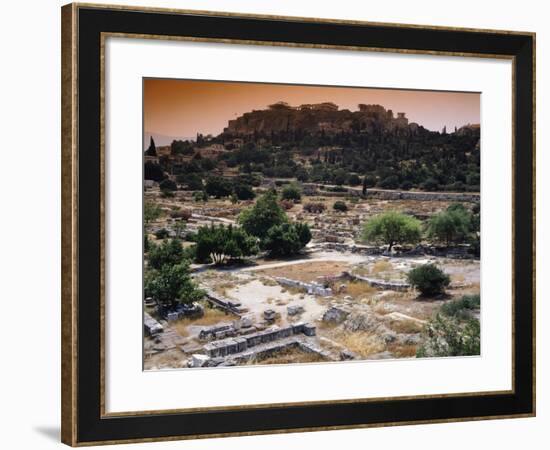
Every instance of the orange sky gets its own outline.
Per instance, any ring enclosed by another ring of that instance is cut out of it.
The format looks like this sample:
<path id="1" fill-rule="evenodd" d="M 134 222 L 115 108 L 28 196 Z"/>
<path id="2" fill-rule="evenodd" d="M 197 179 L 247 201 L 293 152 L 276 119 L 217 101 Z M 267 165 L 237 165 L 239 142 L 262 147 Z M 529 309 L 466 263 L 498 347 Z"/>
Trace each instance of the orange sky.
<path id="1" fill-rule="evenodd" d="M 215 135 L 222 132 L 228 121 L 254 109 L 264 109 L 270 104 L 283 100 L 294 106 L 305 103 L 334 102 L 342 109 L 356 110 L 359 103 L 380 104 L 387 109 L 392 109 L 394 113 L 405 112 L 410 122 L 416 122 L 431 130 L 441 130 L 445 125 L 449 131 L 468 123 L 480 123 L 480 93 L 470 93 L 338 87 L 233 82 L 165 79 L 144 79 L 144 132 L 176 137 L 192 137 L 198 133 Z"/>

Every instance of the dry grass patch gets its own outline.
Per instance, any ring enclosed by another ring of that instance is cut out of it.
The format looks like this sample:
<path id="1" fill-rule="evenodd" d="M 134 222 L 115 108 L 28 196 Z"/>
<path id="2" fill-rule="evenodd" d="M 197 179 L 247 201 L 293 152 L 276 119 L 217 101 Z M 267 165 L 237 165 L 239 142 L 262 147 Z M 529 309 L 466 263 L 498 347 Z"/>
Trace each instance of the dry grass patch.
<path id="1" fill-rule="evenodd" d="M 237 284 L 233 282 L 222 282 L 224 283 L 217 284 L 213 289 L 215 292 L 224 297 L 229 297 L 227 291 L 233 289 L 237 287 Z"/>
<path id="2" fill-rule="evenodd" d="M 423 324 L 410 320 L 390 320 L 387 325 L 394 331 L 401 334 L 415 334 L 421 332 L 423 329 Z"/>
<path id="3" fill-rule="evenodd" d="M 463 283 L 465 280 L 466 279 L 464 275 L 462 274 L 455 274 L 451 275 L 451 280 L 454 282 L 459 283 Z"/>
<path id="4" fill-rule="evenodd" d="M 282 293 L 287 293 L 293 295 L 299 295 L 304 293 L 305 291 L 305 289 L 298 287 L 290 286 L 289 286 L 282 287 L 281 292 Z"/>
<path id="5" fill-rule="evenodd" d="M 207 326 L 214 325 L 220 322 L 225 321 L 231 320 L 233 316 L 230 315 L 221 310 L 213 308 L 208 307 L 204 309 L 204 314 L 202 317 L 194 319 L 190 318 L 181 319 L 173 323 L 172 326 L 180 335 L 184 337 L 188 335 L 187 327 L 190 325 L 203 326 Z"/>
<path id="6" fill-rule="evenodd" d="M 345 330 L 340 330 L 334 332 L 331 337 L 334 341 L 363 358 L 368 358 L 370 355 L 384 351 L 384 344 L 379 339 L 376 334 L 361 331 L 355 332 L 344 331 Z"/>
<path id="7" fill-rule="evenodd" d="M 364 296 L 373 295 L 378 290 L 365 282 L 358 281 L 354 281 L 347 284 L 345 293 L 354 297 L 360 297 Z"/>
<path id="8" fill-rule="evenodd" d="M 386 272 L 392 270 L 393 266 L 391 262 L 384 260 L 380 260 L 375 262 L 371 269 L 371 273 L 374 274 L 378 274 L 382 272 Z"/>
<path id="9" fill-rule="evenodd" d="M 373 307 L 373 311 L 377 314 L 380 315 L 386 315 L 394 311 L 396 309 L 389 305 L 382 301 L 383 302 L 379 302 Z"/>
<path id="10" fill-rule="evenodd" d="M 308 282 L 317 281 L 319 277 L 329 277 L 336 276 L 342 273 L 342 271 L 349 270 L 349 264 L 344 262 L 334 261 L 314 261 L 309 263 L 302 263 L 289 265 L 262 270 L 257 272 L 270 277 L 282 277 L 304 282 Z"/>
<path id="11" fill-rule="evenodd" d="M 387 350 L 399 358 L 412 358 L 416 357 L 417 346 L 415 345 L 395 344 L 391 344 L 387 346 Z"/>
<path id="12" fill-rule="evenodd" d="M 271 287 L 279 285 L 279 283 L 273 279 L 268 277 L 262 277 L 258 280 L 265 286 L 271 286 Z"/>

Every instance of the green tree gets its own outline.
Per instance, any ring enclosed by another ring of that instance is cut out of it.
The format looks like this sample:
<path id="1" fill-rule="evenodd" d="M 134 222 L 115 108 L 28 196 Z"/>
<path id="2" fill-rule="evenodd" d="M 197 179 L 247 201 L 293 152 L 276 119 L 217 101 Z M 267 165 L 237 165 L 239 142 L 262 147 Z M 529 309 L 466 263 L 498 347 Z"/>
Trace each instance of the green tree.
<path id="1" fill-rule="evenodd" d="M 365 224 L 362 234 L 363 239 L 367 242 L 383 243 L 387 245 L 389 252 L 395 244 L 414 243 L 418 242 L 421 237 L 421 224 L 419 220 L 411 216 L 396 212 L 387 212 L 376 216 L 371 219 Z"/>
<path id="2" fill-rule="evenodd" d="M 144 165 L 144 180 L 152 180 L 158 182 L 162 181 L 165 177 L 164 172 L 162 168 L 159 164 L 154 163 L 148 160 Z"/>
<path id="3" fill-rule="evenodd" d="M 180 174 L 176 176 L 176 181 L 181 184 L 185 186 L 186 190 L 198 191 L 202 191 L 204 187 L 203 184 L 202 179 L 200 175 L 195 173 L 191 173 L 187 174 Z"/>
<path id="4" fill-rule="evenodd" d="M 174 265 L 182 262 L 184 253 L 180 241 L 176 239 L 164 240 L 160 245 L 155 245 L 151 243 L 149 246 L 148 259 L 148 268 L 155 269 L 159 269 L 166 265 Z"/>
<path id="5" fill-rule="evenodd" d="M 146 226 L 157 219 L 161 216 L 162 210 L 158 205 L 153 202 L 147 200 L 144 204 L 144 223 Z"/>
<path id="6" fill-rule="evenodd" d="M 359 176 L 356 174 L 351 174 L 348 179 L 348 184 L 351 186 L 357 186 L 361 184 L 361 180 Z"/>
<path id="7" fill-rule="evenodd" d="M 207 179 L 205 186 L 205 190 L 208 195 L 218 198 L 230 196 L 233 191 L 232 183 L 229 180 L 222 177 L 212 176 Z"/>
<path id="8" fill-rule="evenodd" d="M 431 177 L 427 179 L 420 186 L 422 190 L 427 191 L 437 191 L 439 188 L 439 184 L 438 182 L 435 178 Z"/>
<path id="9" fill-rule="evenodd" d="M 199 201 L 208 202 L 208 194 L 204 191 L 197 191 L 193 193 L 193 198 L 195 202 L 201 202 Z"/>
<path id="10" fill-rule="evenodd" d="M 443 271 L 433 264 L 425 264 L 410 270 L 407 276 L 408 281 L 412 286 L 420 291 L 422 295 L 429 297 L 438 295 L 444 293 L 445 289 L 450 283 L 450 277 L 446 274 Z"/>
<path id="11" fill-rule="evenodd" d="M 259 251 L 256 238 L 247 234 L 243 229 L 230 225 L 226 227 L 223 225 L 212 225 L 200 227 L 195 238 L 196 246 L 195 255 L 198 262 L 207 262 L 211 260 L 216 264 L 221 264 L 228 260 L 239 260 L 254 255 Z"/>
<path id="12" fill-rule="evenodd" d="M 301 200 L 301 191 L 298 186 L 297 186 L 293 184 L 289 184 L 285 186 L 284 186 L 281 193 L 281 198 L 284 200 L 290 200 L 298 204 Z"/>
<path id="13" fill-rule="evenodd" d="M 462 241 L 466 238 L 470 230 L 471 224 L 471 216 L 467 209 L 461 204 L 453 204 L 448 207 L 446 211 L 437 214 L 430 219 L 428 225 L 428 236 L 444 243 L 448 247 L 452 242 Z"/>
<path id="14" fill-rule="evenodd" d="M 164 265 L 159 269 L 148 272 L 145 281 L 145 296 L 154 298 L 165 306 L 174 307 L 180 304 L 190 304 L 203 298 L 204 292 L 196 286 L 189 274 L 189 266 L 185 261 L 175 265 Z"/>
<path id="15" fill-rule="evenodd" d="M 246 232 L 263 240 L 267 235 L 269 229 L 273 226 L 288 222 L 286 214 L 277 201 L 277 197 L 274 191 L 270 191 L 263 195 L 256 201 L 255 205 L 241 212 L 238 221 Z"/>
<path id="16" fill-rule="evenodd" d="M 155 157 L 157 156 L 156 148 L 155 143 L 152 136 L 150 138 L 150 144 L 148 148 L 145 152 L 145 155 Z"/>
<path id="17" fill-rule="evenodd" d="M 187 227 L 184 219 L 176 219 L 173 226 L 176 238 L 181 238 L 186 228 Z"/>
<path id="18" fill-rule="evenodd" d="M 164 228 L 159 228 L 154 234 L 157 239 L 161 240 L 166 239 L 169 235 L 169 231 Z"/>
<path id="19" fill-rule="evenodd" d="M 177 186 L 175 182 L 167 178 L 160 182 L 159 187 L 163 192 L 173 192 L 177 190 Z"/>
<path id="20" fill-rule="evenodd" d="M 310 242 L 312 238 L 312 234 L 308 224 L 306 223 L 301 222 L 297 222 L 293 224 L 298 235 L 302 247 L 304 247 Z"/>
<path id="21" fill-rule="evenodd" d="M 345 202 L 338 200 L 340 201 L 336 201 L 333 205 L 333 208 L 334 210 L 344 212 L 348 210 L 348 208 Z"/>
<path id="22" fill-rule="evenodd" d="M 289 256 L 294 255 L 300 252 L 311 238 L 311 234 L 307 224 L 298 224 L 284 223 L 270 228 L 263 244 L 264 248 L 269 252 L 270 256 Z"/>
<path id="23" fill-rule="evenodd" d="M 378 186 L 381 188 L 386 189 L 397 189 L 399 186 L 399 178 L 395 175 L 391 175 L 378 182 Z"/>
<path id="24" fill-rule="evenodd" d="M 348 180 L 348 173 L 345 169 L 341 168 L 339 168 L 333 171 L 332 177 L 334 184 L 339 185 L 345 185 Z"/>
<path id="25" fill-rule="evenodd" d="M 255 198 L 255 194 L 251 186 L 247 184 L 240 182 L 235 182 L 233 187 L 233 191 L 238 200 L 250 200 L 254 198 Z"/>

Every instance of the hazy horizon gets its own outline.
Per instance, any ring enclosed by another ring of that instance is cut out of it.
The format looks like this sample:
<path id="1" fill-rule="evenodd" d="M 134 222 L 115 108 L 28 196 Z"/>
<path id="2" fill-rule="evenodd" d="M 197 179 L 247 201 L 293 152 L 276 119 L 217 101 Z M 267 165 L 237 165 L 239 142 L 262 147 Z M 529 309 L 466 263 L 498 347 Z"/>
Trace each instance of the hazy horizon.
<path id="1" fill-rule="evenodd" d="M 395 113 L 404 111 L 409 120 L 433 131 L 441 131 L 445 125 L 448 131 L 469 124 L 476 124 L 480 122 L 480 94 L 476 93 L 352 87 L 318 86 L 257 83 L 163 79 L 144 79 L 144 141 L 148 141 L 147 135 L 160 136 L 164 138 L 172 138 L 194 137 L 197 133 L 217 135 L 223 131 L 229 121 L 253 110 L 265 109 L 271 104 L 282 101 L 286 102 L 293 106 L 309 103 L 334 102 L 341 109 L 358 110 L 357 104 L 379 104 Z M 167 145 L 159 142 L 156 145 Z"/>

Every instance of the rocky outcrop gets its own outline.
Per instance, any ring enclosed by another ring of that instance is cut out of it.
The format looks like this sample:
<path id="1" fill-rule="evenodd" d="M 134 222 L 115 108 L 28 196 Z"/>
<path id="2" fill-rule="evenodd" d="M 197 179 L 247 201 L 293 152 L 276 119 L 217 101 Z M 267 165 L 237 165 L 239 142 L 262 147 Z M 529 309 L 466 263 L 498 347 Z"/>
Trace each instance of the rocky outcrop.
<path id="1" fill-rule="evenodd" d="M 337 105 L 329 102 L 296 106 L 291 106 L 283 102 L 270 105 L 267 109 L 248 112 L 237 118 L 228 122 L 223 134 L 227 137 L 244 136 L 258 134 L 268 135 L 274 133 L 302 133 L 300 132 L 335 134 L 341 132 L 359 132 L 370 133 L 400 129 L 406 129 L 415 132 L 419 129 L 418 124 L 409 124 L 404 112 L 398 113 L 396 118 L 391 110 L 386 110 L 382 105 L 368 105 L 360 104 L 357 111 L 351 111 L 347 109 L 339 110 Z"/>
<path id="2" fill-rule="evenodd" d="M 322 320 L 325 322 L 338 324 L 343 322 L 349 316 L 350 312 L 343 308 L 335 306 L 331 306 L 324 314 Z"/>

